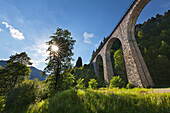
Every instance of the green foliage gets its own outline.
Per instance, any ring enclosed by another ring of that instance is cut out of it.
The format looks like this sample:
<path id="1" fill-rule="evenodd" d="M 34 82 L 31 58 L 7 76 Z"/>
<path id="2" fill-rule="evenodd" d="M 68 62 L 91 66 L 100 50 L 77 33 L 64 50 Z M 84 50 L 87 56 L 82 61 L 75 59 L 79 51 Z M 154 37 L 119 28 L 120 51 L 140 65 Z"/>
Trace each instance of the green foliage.
<path id="1" fill-rule="evenodd" d="M 139 30 L 137 35 L 139 38 L 143 38 L 144 36 L 144 34 L 142 30 Z"/>
<path id="2" fill-rule="evenodd" d="M 63 74 L 62 88 L 62 90 L 70 89 L 72 86 L 73 88 L 73 86 L 75 82 L 75 78 L 71 73 L 67 72 Z"/>
<path id="3" fill-rule="evenodd" d="M 30 80 L 27 80 L 21 83 L 22 84 L 17 84 L 17 86 L 8 93 L 7 98 L 5 104 L 6 104 L 5 106 L 5 110 L 7 111 L 12 108 L 15 108 L 16 112 L 18 109 L 18 111 L 22 109 L 31 103 L 35 102 L 36 96 L 34 92 L 35 92 L 34 89 L 34 84 L 36 83 Z"/>
<path id="4" fill-rule="evenodd" d="M 125 84 L 129 83 L 128 82 L 126 72 L 125 62 L 124 60 L 123 51 L 121 45 L 121 43 L 119 39 L 116 39 L 112 45 L 111 49 L 110 54 L 112 65 L 113 71 L 114 69 L 114 74 L 115 76 L 119 75 L 122 79 Z"/>
<path id="5" fill-rule="evenodd" d="M 156 113 L 154 112 L 161 113 L 168 113 L 170 109 L 170 94 L 166 93 L 161 94 L 157 93 L 150 93 L 149 94 L 150 90 L 136 88 L 134 89 L 114 89 L 110 90 L 104 89 L 96 91 L 97 90 L 82 90 L 78 89 L 78 90 L 73 89 L 60 92 L 58 92 L 52 97 L 48 99 L 42 101 L 31 106 L 30 107 L 27 111 L 27 113 L 51 113 L 55 112 L 64 113 L 126 113 Z"/>
<path id="6" fill-rule="evenodd" d="M 121 80 L 123 79 L 119 77 L 121 76 L 116 76 L 112 77 L 112 79 L 110 80 L 110 84 L 109 88 L 113 88 L 117 87 L 121 88 L 124 87 L 125 83 Z"/>
<path id="7" fill-rule="evenodd" d="M 123 52 L 122 48 L 120 48 L 116 51 L 115 52 L 113 58 L 114 56 L 114 69 L 115 73 L 113 74 L 117 75 L 121 75 L 120 76 L 125 83 L 129 82 L 127 80 L 126 70 L 125 63 L 124 59 Z"/>
<path id="8" fill-rule="evenodd" d="M 76 88 L 79 89 L 84 89 L 85 88 L 84 79 L 85 78 L 79 78 L 77 81 L 77 83 Z"/>
<path id="9" fill-rule="evenodd" d="M 0 69 L 0 87 L 1 85 L 0 90 L 0 96 L 4 95 L 9 91 L 12 86 L 12 82 L 13 84 L 11 76 L 8 76 L 7 71 L 4 69 Z"/>
<path id="10" fill-rule="evenodd" d="M 5 95 L 6 93 L 18 83 L 22 82 L 24 80 L 29 77 L 31 72 L 29 66 L 28 68 L 26 64 L 30 64 L 30 59 L 25 52 L 22 52 L 22 53 L 14 55 L 11 55 L 9 60 L 8 60 L 5 68 L 4 69 L 0 69 L 0 85 L 3 87 L 0 87 L 0 90 L 1 94 Z"/>
<path id="11" fill-rule="evenodd" d="M 14 112 L 22 111 L 22 109 L 24 109 L 28 107 L 28 105 L 33 103 L 41 101 L 42 99 L 46 99 L 47 97 L 48 92 L 48 88 L 46 88 L 46 86 L 41 84 L 37 79 L 33 79 L 35 80 L 26 80 L 21 83 L 16 85 L 13 89 L 8 92 L 6 101 L 5 102 L 5 112 L 7 112 L 11 110 Z"/>
<path id="12" fill-rule="evenodd" d="M 74 85 L 75 81 L 75 78 L 70 72 L 66 71 L 62 74 L 61 74 L 59 78 L 58 77 L 57 89 L 58 91 L 65 90 L 72 88 L 75 84 Z M 47 81 L 46 86 L 47 84 L 50 91 L 50 94 L 54 93 L 55 91 L 54 92 L 55 86 L 54 87 L 55 82 L 55 78 L 54 75 L 49 75 L 47 78 L 46 83 Z"/>
<path id="13" fill-rule="evenodd" d="M 170 9 L 167 13 L 166 11 L 164 15 L 157 15 L 156 18 L 152 18 L 143 24 L 136 25 L 136 29 L 135 30 L 136 36 L 135 36 L 140 49 L 150 73 L 156 86 L 157 87 L 166 86 L 170 86 L 170 68 L 169 70 L 170 64 L 170 36 Z M 140 38 L 137 33 L 139 32 L 142 31 L 143 33 L 143 38 Z"/>
<path id="14" fill-rule="evenodd" d="M 11 76 L 14 81 L 13 85 L 14 87 L 16 83 L 19 82 L 23 81 L 24 79 L 28 78 L 31 72 L 30 68 L 28 67 L 24 64 L 18 63 L 20 62 L 17 62 L 13 63 L 7 63 L 5 70 L 7 71 L 8 76 Z"/>
<path id="15" fill-rule="evenodd" d="M 134 86 L 136 85 L 133 85 L 131 81 L 126 85 L 127 90 L 128 89 L 136 87 Z"/>
<path id="16" fill-rule="evenodd" d="M 98 83 L 98 87 L 105 87 L 106 85 L 104 82 L 104 78 L 103 80 L 104 76 L 105 75 L 102 75 L 103 77 L 97 77 L 94 72 L 93 65 L 91 64 L 87 64 L 89 65 L 84 65 L 84 66 L 79 68 L 75 67 L 76 68 L 72 69 L 71 73 L 72 71 L 72 73 L 75 77 L 75 79 L 76 81 L 81 78 L 84 78 L 85 86 L 87 88 L 89 84 L 88 83 L 90 79 L 95 79 Z"/>
<path id="17" fill-rule="evenodd" d="M 16 53 L 15 55 L 11 55 L 9 61 L 8 59 L 7 63 L 11 63 L 18 62 L 22 64 L 28 65 L 32 65 L 33 64 L 29 61 L 31 60 L 28 56 L 26 52 L 21 52 L 20 54 Z"/>
<path id="18" fill-rule="evenodd" d="M 44 70 L 44 75 L 50 75 L 51 77 L 50 81 L 51 80 L 55 82 L 51 82 L 51 85 L 54 85 L 54 88 L 55 90 L 60 89 L 60 82 L 62 78 L 62 73 L 67 70 L 71 68 L 72 67 L 71 62 L 73 54 L 72 49 L 73 51 L 73 46 L 75 42 L 71 36 L 71 33 L 67 30 L 63 30 L 60 28 L 59 27 L 52 37 L 51 35 L 50 38 L 51 40 L 47 42 L 48 47 L 49 46 L 47 50 L 49 53 L 49 55 L 46 60 L 48 61 L 47 65 Z M 57 51 L 54 49 L 53 49 L 54 47 L 59 49 Z"/>
<path id="19" fill-rule="evenodd" d="M 48 99 L 44 100 L 39 103 L 35 103 L 35 104 L 31 106 L 27 112 L 28 113 L 87 113 L 82 102 L 81 101 L 78 95 L 77 96 L 77 91 L 75 90 L 67 90 L 59 92 L 58 92 L 52 97 Z"/>
<path id="20" fill-rule="evenodd" d="M 159 53 L 162 55 L 167 56 L 165 57 L 170 58 L 170 45 L 164 41 L 163 42 L 162 40 L 161 45 L 159 49 Z"/>
<path id="21" fill-rule="evenodd" d="M 89 88 L 92 89 L 97 89 L 98 84 L 96 80 L 94 79 L 90 79 L 89 84 Z"/>

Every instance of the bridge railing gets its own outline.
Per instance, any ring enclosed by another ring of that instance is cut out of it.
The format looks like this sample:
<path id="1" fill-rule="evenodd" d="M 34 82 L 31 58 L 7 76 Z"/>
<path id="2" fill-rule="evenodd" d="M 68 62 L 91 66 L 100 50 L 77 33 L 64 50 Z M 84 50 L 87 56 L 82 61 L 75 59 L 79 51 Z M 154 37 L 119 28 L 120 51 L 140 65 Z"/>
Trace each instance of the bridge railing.
<path id="1" fill-rule="evenodd" d="M 117 23 L 116 27 L 114 29 L 110 35 L 106 38 L 102 45 L 99 45 L 99 47 L 92 57 L 90 62 L 94 61 L 93 60 L 103 47 L 110 38 L 115 31 L 121 23 L 126 16 L 129 12 L 131 9 L 135 4 L 138 0 L 132 0 L 130 3 L 128 8 L 126 9 Z"/>

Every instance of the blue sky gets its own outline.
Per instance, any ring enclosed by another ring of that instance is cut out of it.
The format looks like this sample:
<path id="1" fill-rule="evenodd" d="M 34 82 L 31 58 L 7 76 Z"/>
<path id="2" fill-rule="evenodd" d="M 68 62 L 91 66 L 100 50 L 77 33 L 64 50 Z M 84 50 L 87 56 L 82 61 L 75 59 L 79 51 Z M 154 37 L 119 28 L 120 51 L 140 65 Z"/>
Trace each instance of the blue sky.
<path id="1" fill-rule="evenodd" d="M 89 63 L 92 53 L 92 51 L 96 49 L 105 36 L 109 36 L 112 31 L 117 24 L 128 7 L 132 0 L 0 0 L 0 59 L 8 59 L 10 55 L 14 55 L 15 53 L 19 53 L 23 51 L 27 52 L 27 53 L 32 60 L 34 66 L 40 69 L 44 69 L 45 65 L 45 60 L 47 57 L 46 48 L 47 50 L 47 45 L 45 45 L 45 42 L 49 41 L 49 36 L 51 36 L 56 30 L 59 27 L 63 29 L 68 29 L 72 33 L 72 37 L 77 41 L 75 45 L 73 50 L 74 54 L 73 58 L 76 60 L 72 63 L 75 63 L 78 57 L 82 57 L 83 63 Z M 157 13 L 162 14 L 170 8 L 170 0 L 152 0 L 144 9 L 138 19 L 137 23 L 142 23 L 151 17 L 156 16 Z"/>

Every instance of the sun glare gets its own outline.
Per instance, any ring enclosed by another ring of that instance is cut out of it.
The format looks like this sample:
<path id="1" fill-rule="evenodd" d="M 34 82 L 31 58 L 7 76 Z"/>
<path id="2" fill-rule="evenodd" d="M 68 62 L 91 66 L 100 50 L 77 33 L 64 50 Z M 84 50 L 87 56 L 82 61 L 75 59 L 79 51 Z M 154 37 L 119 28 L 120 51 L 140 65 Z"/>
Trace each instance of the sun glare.
<path id="1" fill-rule="evenodd" d="M 56 52 L 59 50 L 59 47 L 55 45 L 56 46 L 52 46 L 52 50 Z"/>

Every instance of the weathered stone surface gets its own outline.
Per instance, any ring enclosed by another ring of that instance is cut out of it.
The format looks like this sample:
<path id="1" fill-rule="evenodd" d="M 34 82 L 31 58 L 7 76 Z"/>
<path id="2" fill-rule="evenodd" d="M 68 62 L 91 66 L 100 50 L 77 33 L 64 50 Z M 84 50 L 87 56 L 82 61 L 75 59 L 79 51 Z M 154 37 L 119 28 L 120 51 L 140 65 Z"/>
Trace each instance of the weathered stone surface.
<path id="1" fill-rule="evenodd" d="M 103 60 L 104 76 L 105 81 L 109 84 L 109 82 L 111 78 L 111 76 L 114 76 L 113 70 L 110 57 L 110 53 L 111 47 L 116 38 L 118 38 L 121 42 L 122 45 L 125 62 L 127 74 L 128 81 L 130 81 L 135 85 L 140 87 L 151 86 L 151 87 L 155 85 L 154 84 L 143 58 L 141 53 L 137 45 L 135 38 L 134 31 L 136 22 L 139 15 L 143 9 L 150 1 L 151 0 L 135 0 L 135 1 L 129 9 L 116 28 L 112 33 L 109 38 L 105 44 L 92 61 L 96 75 L 98 76 L 99 72 L 99 66 L 98 62 L 99 62 L 97 59 L 99 55 L 101 56 Z"/>

